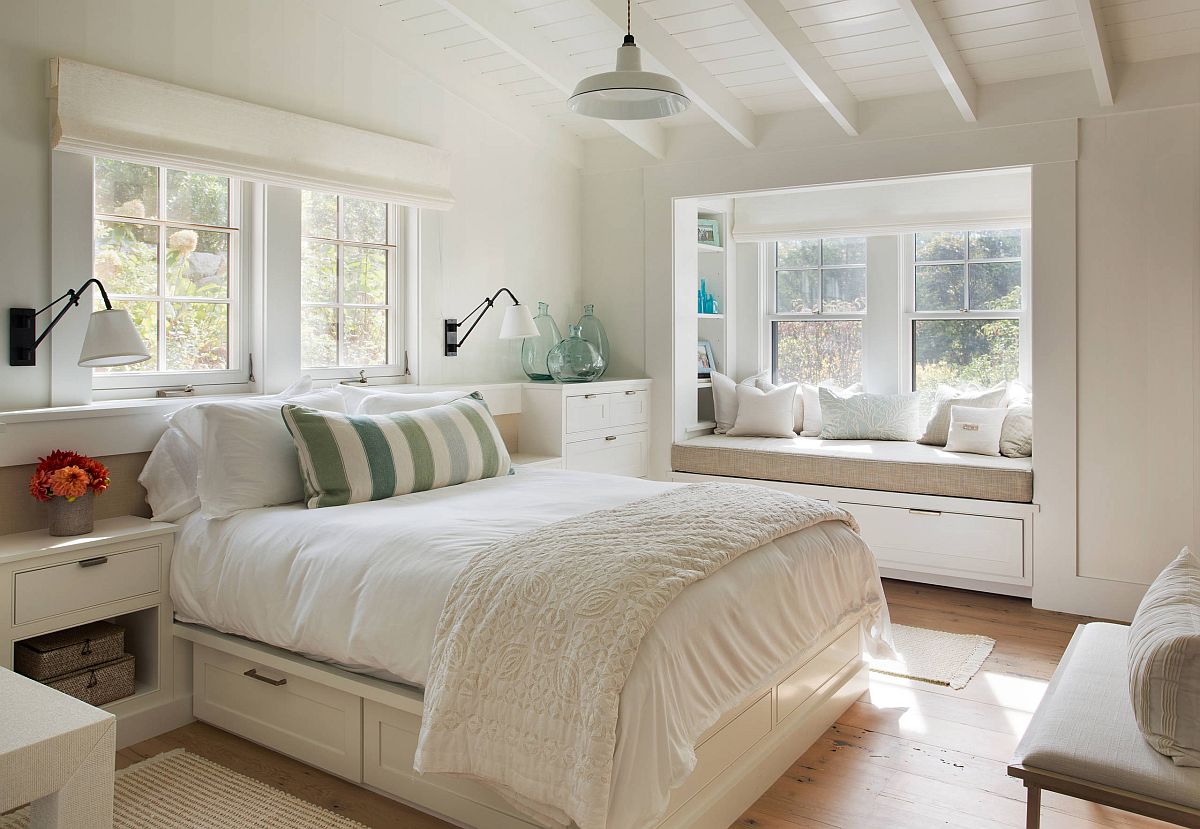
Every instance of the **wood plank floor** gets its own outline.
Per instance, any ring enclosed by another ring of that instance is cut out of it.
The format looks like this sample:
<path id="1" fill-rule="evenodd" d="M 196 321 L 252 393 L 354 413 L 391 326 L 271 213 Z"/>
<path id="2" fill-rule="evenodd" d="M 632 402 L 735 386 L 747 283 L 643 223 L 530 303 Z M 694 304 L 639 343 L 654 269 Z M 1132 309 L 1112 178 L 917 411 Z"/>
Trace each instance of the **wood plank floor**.
<path id="1" fill-rule="evenodd" d="M 732 826 L 759 829 L 926 829 L 933 827 L 992 829 L 1024 827 L 1024 791 L 1019 781 L 1006 777 L 1005 766 L 1077 624 L 1086 619 L 1031 609 L 1029 601 L 888 580 L 885 585 L 893 622 L 992 637 L 998 644 L 979 673 L 962 691 L 872 674 L 870 690 Z M 449 829 L 450 825 L 212 727 L 197 722 L 120 751 L 118 767 L 180 747 L 377 829 Z M 1141 828 L 1167 825 L 1048 793 L 1043 807 L 1045 829 Z"/>

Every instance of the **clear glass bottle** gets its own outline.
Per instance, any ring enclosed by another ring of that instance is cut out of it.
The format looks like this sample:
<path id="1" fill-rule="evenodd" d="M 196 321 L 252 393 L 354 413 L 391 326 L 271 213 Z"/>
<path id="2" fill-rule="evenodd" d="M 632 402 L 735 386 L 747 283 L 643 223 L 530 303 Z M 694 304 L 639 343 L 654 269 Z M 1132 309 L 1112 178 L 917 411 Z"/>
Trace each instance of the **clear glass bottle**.
<path id="1" fill-rule="evenodd" d="M 563 338 L 557 325 L 549 313 L 549 305 L 544 302 L 538 302 L 538 314 L 534 318 L 534 324 L 538 331 L 538 336 L 523 339 L 521 349 L 521 358 L 523 371 L 533 380 L 549 380 L 553 379 L 547 368 L 547 359 L 551 351 Z"/>
<path id="2" fill-rule="evenodd" d="M 547 360 L 548 369 L 553 379 L 563 383 L 589 382 L 598 378 L 604 369 L 598 350 L 587 340 L 582 337 L 582 328 L 577 325 L 570 325 L 569 336 L 552 349 Z"/>
<path id="3" fill-rule="evenodd" d="M 582 337 L 594 346 L 600 355 L 602 363 L 599 376 L 603 375 L 609 366 L 611 353 L 609 340 L 604 326 L 594 313 L 594 304 L 585 304 L 583 316 L 579 320 L 578 325 L 582 330 Z"/>

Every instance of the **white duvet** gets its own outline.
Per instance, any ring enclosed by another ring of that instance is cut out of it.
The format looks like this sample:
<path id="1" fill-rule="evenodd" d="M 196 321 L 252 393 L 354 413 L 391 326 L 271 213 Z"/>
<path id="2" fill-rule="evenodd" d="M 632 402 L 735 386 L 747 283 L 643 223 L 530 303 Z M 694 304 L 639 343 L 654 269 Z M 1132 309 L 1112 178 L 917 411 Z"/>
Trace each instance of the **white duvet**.
<path id="1" fill-rule="evenodd" d="M 310 510 L 298 505 L 246 511 L 224 520 L 208 520 L 196 513 L 181 521 L 172 563 L 171 588 L 177 619 L 247 637 L 373 675 L 422 687 L 427 677 L 437 621 L 454 578 L 476 552 L 500 540 L 555 521 L 647 497 L 677 485 L 585 473 L 521 470 L 515 475 L 369 503 Z M 830 522 L 784 537 L 738 558 L 709 578 L 689 586 L 669 605 L 642 644 L 621 697 L 610 818 L 613 829 L 637 829 L 652 824 L 666 807 L 671 792 L 694 768 L 694 740 L 784 665 L 796 659 L 848 616 L 862 614 L 874 620 L 870 645 L 879 648 L 888 636 L 887 610 L 873 556 L 862 540 L 841 522 Z"/>

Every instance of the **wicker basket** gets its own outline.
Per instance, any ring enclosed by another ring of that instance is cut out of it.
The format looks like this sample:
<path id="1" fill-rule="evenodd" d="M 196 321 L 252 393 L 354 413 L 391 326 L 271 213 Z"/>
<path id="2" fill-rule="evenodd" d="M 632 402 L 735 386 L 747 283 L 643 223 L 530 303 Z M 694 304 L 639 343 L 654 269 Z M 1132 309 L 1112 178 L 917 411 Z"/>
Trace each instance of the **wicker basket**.
<path id="1" fill-rule="evenodd" d="M 16 672 L 41 682 L 120 658 L 124 652 L 124 628 L 108 622 L 96 622 L 16 642 L 14 653 L 14 668 Z"/>
<path id="2" fill-rule="evenodd" d="M 135 692 L 135 656 L 124 653 L 120 658 L 63 676 L 48 680 L 44 684 L 95 706 L 100 706 L 131 695 Z"/>

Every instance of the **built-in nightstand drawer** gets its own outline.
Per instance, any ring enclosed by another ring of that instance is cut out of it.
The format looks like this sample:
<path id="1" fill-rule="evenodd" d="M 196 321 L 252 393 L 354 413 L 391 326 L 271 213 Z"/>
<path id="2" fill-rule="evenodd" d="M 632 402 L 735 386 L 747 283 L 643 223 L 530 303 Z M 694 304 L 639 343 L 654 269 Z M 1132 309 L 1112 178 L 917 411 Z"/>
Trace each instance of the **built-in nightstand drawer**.
<path id="1" fill-rule="evenodd" d="M 570 396 L 566 400 L 566 433 L 577 433 L 606 428 L 612 425 L 612 395 L 605 393 L 590 393 Z"/>
<path id="2" fill-rule="evenodd" d="M 160 589 L 160 547 L 155 545 L 120 553 L 101 555 L 14 574 L 14 624 L 19 625 L 45 618 L 155 592 Z"/>
<path id="3" fill-rule="evenodd" d="M 627 390 L 622 392 L 616 392 L 611 395 L 611 426 L 616 427 L 646 423 L 648 419 L 649 394 L 647 390 Z"/>
<path id="4" fill-rule="evenodd" d="M 565 469 L 570 470 L 642 477 L 648 472 L 648 433 L 642 431 L 626 434 L 611 435 L 566 444 Z"/>

